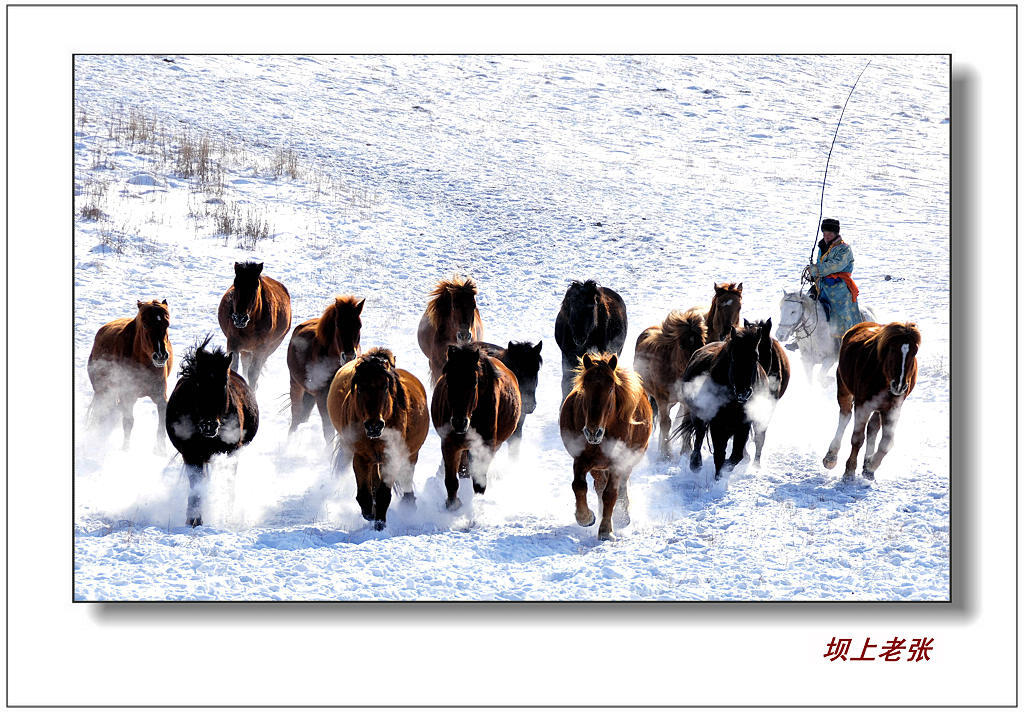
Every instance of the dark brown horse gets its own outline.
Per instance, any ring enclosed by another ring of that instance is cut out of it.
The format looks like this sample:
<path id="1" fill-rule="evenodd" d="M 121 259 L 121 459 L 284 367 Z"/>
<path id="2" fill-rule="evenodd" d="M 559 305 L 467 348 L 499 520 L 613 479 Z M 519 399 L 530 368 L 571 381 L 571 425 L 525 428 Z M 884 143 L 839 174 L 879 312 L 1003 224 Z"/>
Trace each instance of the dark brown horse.
<path id="1" fill-rule="evenodd" d="M 752 424 L 771 415 L 749 411 L 748 405 L 760 405 L 767 396 L 767 377 L 758 360 L 761 329 L 754 327 L 730 327 L 725 339 L 709 343 L 693 354 L 683 376 L 685 416 L 673 435 L 682 435 L 684 451 L 691 447 L 690 468 L 697 471 L 702 465 L 701 446 L 705 436 L 710 430 L 715 467 L 715 480 L 720 480 L 726 461 L 725 451 L 729 440 L 734 440 L 726 469 L 731 469 L 742 460 Z"/>
<path id="2" fill-rule="evenodd" d="M 419 451 L 429 430 L 429 418 L 424 387 L 417 378 L 407 371 L 396 368 L 392 351 L 376 348 L 346 364 L 338 370 L 329 388 L 326 406 L 338 435 L 338 453 L 335 459 L 335 472 L 342 470 L 351 459 L 357 487 L 356 498 L 364 518 L 373 522 L 377 530 L 384 529 L 393 487 L 400 491 L 403 502 L 414 503 L 413 477 Z"/>
<path id="3" fill-rule="evenodd" d="M 157 407 L 158 420 L 155 450 L 159 453 L 165 452 L 166 383 L 172 367 L 173 351 L 167 334 L 169 325 L 169 311 L 166 300 L 159 302 L 153 300 L 149 302 L 137 301 L 137 313 L 134 318 L 120 318 L 106 324 L 97 331 L 87 365 L 88 374 L 94 390 L 94 398 L 90 411 L 91 419 L 103 425 L 104 435 L 109 432 L 110 421 L 117 410 L 121 411 L 124 438 L 123 447 L 128 448 L 134 421 L 133 411 L 136 399 L 149 397 Z"/>
<path id="4" fill-rule="evenodd" d="M 459 476 L 471 477 L 474 491 L 480 495 L 485 492 L 490 463 L 501 444 L 510 437 L 517 427 L 521 411 L 521 398 L 517 379 L 500 360 L 487 356 L 476 343 L 460 346 L 449 346 L 441 377 L 435 385 L 431 405 L 432 422 L 441 438 L 447 496 L 446 507 L 451 510 L 462 506 L 457 494 Z"/>
<path id="5" fill-rule="evenodd" d="M 278 281 L 262 275 L 263 263 L 239 263 L 234 264 L 235 276 L 233 284 L 222 297 L 218 312 L 218 320 L 227 340 L 227 349 L 233 356 L 232 368 L 239 371 L 240 355 L 247 354 L 246 374 L 250 387 L 255 390 L 259 376 L 266 360 L 287 336 L 291 323 L 291 311 L 290 296 L 285 286 Z"/>
<path id="6" fill-rule="evenodd" d="M 894 322 L 884 326 L 874 322 L 863 322 L 850 328 L 844 335 L 841 343 L 837 373 L 837 398 L 840 409 L 839 423 L 833 440 L 823 461 L 825 468 L 832 469 L 836 464 L 842 436 L 852 416 L 854 421 L 850 455 L 846 463 L 844 480 L 851 480 L 855 475 L 860 447 L 867 441 L 862 473 L 865 479 L 872 480 L 882 460 L 892 447 L 895 428 L 903 402 L 915 386 L 917 374 L 916 356 L 922 336 L 915 323 Z M 880 429 L 882 434 L 878 449 L 874 451 L 875 438 Z"/>
<path id="7" fill-rule="evenodd" d="M 536 407 L 536 389 L 538 384 L 539 372 L 543 361 L 541 355 L 542 341 L 535 345 L 529 342 L 510 342 L 507 347 L 481 342 L 479 344 L 484 352 L 502 362 L 515 375 L 520 390 L 522 410 L 516 429 L 508 441 L 510 453 L 513 457 L 518 457 L 526 415 L 533 413 Z"/>
<path id="8" fill-rule="evenodd" d="M 702 311 L 698 308 L 692 308 L 684 312 L 677 310 L 669 313 L 662 323 L 648 328 L 639 335 L 635 346 L 634 368 L 642 380 L 644 388 L 651 400 L 660 422 L 660 455 L 668 458 L 671 427 L 671 417 L 670 410 L 675 404 L 683 402 L 682 391 L 682 375 L 693 353 L 707 343 L 707 331 Z"/>
<path id="9" fill-rule="evenodd" d="M 430 294 L 431 298 L 421 319 L 418 329 L 418 342 L 422 352 L 428 357 L 432 384 L 436 383 L 441 376 L 446 357 L 448 345 L 463 345 L 483 339 L 483 328 L 480 314 L 476 306 L 477 287 L 473 279 L 456 276 L 441 281 Z"/>
<path id="10" fill-rule="evenodd" d="M 621 296 L 613 289 L 601 286 L 594 279 L 583 282 L 574 280 L 570 283 L 556 317 L 554 333 L 556 342 L 562 353 L 562 375 L 561 388 L 563 401 L 572 388 L 580 357 L 586 353 L 613 353 L 620 355 L 625 341 L 628 325 L 626 306 Z"/>
<path id="11" fill-rule="evenodd" d="M 202 495 L 209 473 L 209 461 L 215 455 L 233 453 L 253 440 L 259 425 L 258 407 L 253 393 L 243 378 L 230 368 L 232 357 L 219 348 L 207 349 L 211 337 L 207 336 L 203 342 L 188 351 L 182 361 L 179 379 L 168 401 L 166 430 L 172 443 L 182 456 L 190 488 L 186 513 L 187 524 L 194 527 L 202 525 Z"/>
<path id="12" fill-rule="evenodd" d="M 596 492 L 602 503 L 598 536 L 602 539 L 611 539 L 613 531 L 612 515 L 617 501 L 622 501 L 623 525 L 629 523 L 627 483 L 632 469 L 644 456 L 653 427 L 653 412 L 638 375 L 627 369 L 618 368 L 616 354 L 583 354 L 574 383 L 574 387 L 562 404 L 559 423 L 563 443 L 574 460 L 572 488 L 576 499 L 576 522 L 582 526 L 591 526 L 597 518 L 587 504 L 587 472 L 592 475 Z"/>
<path id="13" fill-rule="evenodd" d="M 336 297 L 320 317 L 307 320 L 294 328 L 287 350 L 287 363 L 290 375 L 291 433 L 307 420 L 315 402 L 321 417 L 324 436 L 329 443 L 333 438 L 335 430 L 327 410 L 328 388 L 339 367 L 355 359 L 360 353 L 361 313 L 365 300 L 350 296 Z"/>
<path id="14" fill-rule="evenodd" d="M 758 361 L 765 372 L 767 379 L 767 392 L 776 403 L 785 393 L 789 385 L 791 371 L 788 357 L 780 342 L 771 337 L 772 321 L 770 317 L 768 320 L 751 323 L 744 319 L 744 326 L 760 329 L 761 339 L 758 346 Z M 767 413 L 764 413 L 752 423 L 754 432 L 755 450 L 754 462 L 759 466 L 767 428 Z"/>
<path id="15" fill-rule="evenodd" d="M 724 283 L 714 285 L 715 295 L 705 317 L 707 328 L 707 343 L 723 340 L 729 332 L 730 327 L 739 326 L 742 301 L 742 282 L 736 283 Z"/>

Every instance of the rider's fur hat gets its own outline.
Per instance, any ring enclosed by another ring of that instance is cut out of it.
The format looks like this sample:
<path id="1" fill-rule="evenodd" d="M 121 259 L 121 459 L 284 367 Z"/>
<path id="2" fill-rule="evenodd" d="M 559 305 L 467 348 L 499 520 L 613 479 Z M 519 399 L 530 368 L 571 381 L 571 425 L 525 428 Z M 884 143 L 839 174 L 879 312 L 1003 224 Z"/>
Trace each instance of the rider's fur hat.
<path id="1" fill-rule="evenodd" d="M 823 232 L 827 232 L 840 233 L 840 224 L 838 220 L 830 218 L 827 218 L 822 221 L 820 230 Z"/>

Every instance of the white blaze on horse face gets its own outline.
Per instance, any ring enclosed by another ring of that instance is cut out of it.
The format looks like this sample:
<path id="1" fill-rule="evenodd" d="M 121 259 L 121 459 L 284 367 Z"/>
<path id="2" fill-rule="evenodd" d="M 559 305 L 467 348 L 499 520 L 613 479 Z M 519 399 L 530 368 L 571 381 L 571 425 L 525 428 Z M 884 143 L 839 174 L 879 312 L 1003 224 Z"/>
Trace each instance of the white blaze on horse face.
<path id="1" fill-rule="evenodd" d="M 898 382 L 901 387 L 904 385 L 904 376 L 906 371 L 906 367 L 907 357 L 909 350 L 909 344 L 904 344 L 901 348 L 901 352 L 903 355 L 900 378 Z"/>

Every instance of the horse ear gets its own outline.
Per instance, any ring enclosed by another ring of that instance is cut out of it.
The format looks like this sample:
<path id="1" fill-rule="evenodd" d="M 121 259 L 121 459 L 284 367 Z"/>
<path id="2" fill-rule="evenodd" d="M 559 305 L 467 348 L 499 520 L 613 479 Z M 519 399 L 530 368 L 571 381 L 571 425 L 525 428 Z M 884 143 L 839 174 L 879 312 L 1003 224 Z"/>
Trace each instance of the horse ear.
<path id="1" fill-rule="evenodd" d="M 717 283 L 713 283 L 713 290 L 717 292 L 719 289 L 719 284 Z"/>
<path id="2" fill-rule="evenodd" d="M 513 345 L 513 341 L 509 341 L 507 346 L 507 350 L 511 350 Z"/>
<path id="3" fill-rule="evenodd" d="M 772 327 L 772 319 L 770 316 L 765 323 L 763 329 L 764 327 L 765 332 L 770 334 Z"/>
<path id="4" fill-rule="evenodd" d="M 365 298 L 363 299 L 362 299 L 356 304 L 355 309 L 355 313 L 356 315 L 360 315 L 363 308 L 365 302 Z"/>
<path id="5" fill-rule="evenodd" d="M 162 299 L 162 303 L 165 307 L 168 304 L 166 299 L 164 299 L 163 301 Z"/>
<path id="6" fill-rule="evenodd" d="M 586 369 L 592 368 L 594 361 L 590 353 L 588 352 L 583 355 L 582 359 L 583 367 Z"/>
<path id="7" fill-rule="evenodd" d="M 735 337 L 736 333 L 736 331 L 735 326 L 731 325 L 730 326 L 730 332 L 729 334 L 730 338 Z"/>
<path id="8" fill-rule="evenodd" d="M 541 351 L 543 343 L 543 341 L 539 341 L 534 349 L 535 353 L 539 355 Z"/>
<path id="9" fill-rule="evenodd" d="M 142 308 L 143 304 L 141 301 L 142 300 L 137 300 L 137 308 L 140 309 Z"/>
<path id="10" fill-rule="evenodd" d="M 608 362 L 609 367 L 614 371 L 616 368 L 618 360 L 616 355 L 613 354 L 610 358 Z"/>
<path id="11" fill-rule="evenodd" d="M 236 275 L 240 273 L 242 267 L 242 263 L 238 262 L 234 262 L 234 270 Z"/>
<path id="12" fill-rule="evenodd" d="M 255 271 L 257 275 L 261 274 L 263 270 L 264 265 L 265 264 L 261 262 L 256 265 L 256 267 Z"/>
<path id="13" fill-rule="evenodd" d="M 744 323 L 744 328 L 749 328 L 751 324 L 750 323 L 745 317 L 743 321 Z"/>
<path id="14" fill-rule="evenodd" d="M 743 283 L 741 282 L 737 285 L 736 289 L 738 293 L 742 293 L 743 285 Z"/>

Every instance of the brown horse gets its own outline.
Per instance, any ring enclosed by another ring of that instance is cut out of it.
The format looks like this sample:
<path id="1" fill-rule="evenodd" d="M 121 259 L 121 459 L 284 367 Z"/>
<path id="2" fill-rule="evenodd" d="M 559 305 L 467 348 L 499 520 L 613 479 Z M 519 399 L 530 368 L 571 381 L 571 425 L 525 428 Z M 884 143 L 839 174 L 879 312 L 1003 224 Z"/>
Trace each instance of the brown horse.
<path id="1" fill-rule="evenodd" d="M 634 368 L 642 380 L 644 388 L 659 418 L 660 430 L 660 455 L 668 458 L 671 427 L 670 409 L 676 404 L 683 402 L 681 386 L 683 373 L 693 353 L 707 342 L 707 330 L 702 312 L 698 307 L 684 311 L 671 311 L 661 324 L 647 328 L 638 337 L 635 349 Z"/>
<path id="2" fill-rule="evenodd" d="M 155 451 L 162 454 L 165 450 L 166 384 L 172 366 L 173 352 L 167 333 L 169 325 L 169 311 L 166 300 L 159 302 L 153 300 L 149 302 L 137 301 L 137 315 L 133 318 L 120 318 L 106 324 L 97 331 L 87 365 L 88 374 L 94 390 L 94 399 L 90 411 L 95 420 L 104 425 L 105 435 L 111 418 L 117 409 L 121 410 L 124 439 L 123 448 L 128 449 L 134 421 L 133 411 L 136 399 L 149 397 L 157 407 L 158 419 Z"/>
<path id="3" fill-rule="evenodd" d="M 232 369 L 239 372 L 240 354 L 247 353 L 246 378 L 250 387 L 255 391 L 260 373 L 266 360 L 282 342 L 290 329 L 291 321 L 290 296 L 285 286 L 276 280 L 261 275 L 264 263 L 244 262 L 234 264 L 235 276 L 233 284 L 222 297 L 218 312 L 218 320 L 227 340 L 227 351 L 233 354 Z"/>
<path id="4" fill-rule="evenodd" d="M 739 327 L 740 313 L 742 302 L 742 282 L 736 283 L 724 283 L 714 285 L 715 295 L 705 317 L 707 328 L 707 343 L 724 340 L 729 333 L 730 327 Z"/>
<path id="5" fill-rule="evenodd" d="M 428 357 L 432 384 L 436 383 L 441 376 L 449 345 L 463 345 L 483 340 L 483 328 L 480 314 L 476 306 L 477 287 L 472 278 L 455 277 L 440 281 L 430 295 L 430 300 L 418 328 L 418 342 L 423 353 Z"/>
<path id="6" fill-rule="evenodd" d="M 917 375 L 916 357 L 922 336 L 915 323 L 908 322 L 883 325 L 873 322 L 863 322 L 852 327 L 844 334 L 840 349 L 837 373 L 837 398 L 840 409 L 839 423 L 833 440 L 823 461 L 825 467 L 830 470 L 835 466 L 842 436 L 850 420 L 854 415 L 854 428 L 851 440 L 851 452 L 846 464 L 844 480 L 851 480 L 856 472 L 859 449 L 865 442 L 865 425 L 867 442 L 862 475 L 871 481 L 883 458 L 892 447 L 895 428 L 903 402 L 914 388 Z M 875 438 L 881 428 L 882 433 L 878 448 L 874 451 Z"/>
<path id="7" fill-rule="evenodd" d="M 385 348 L 375 348 L 339 369 L 329 387 L 327 409 L 338 436 L 338 454 L 335 460 L 335 472 L 342 470 L 351 458 L 357 486 L 356 498 L 364 518 L 373 522 L 377 531 L 385 528 L 392 487 L 400 490 L 403 502 L 414 504 L 413 477 L 419 451 L 426 437 L 429 427 L 425 390 L 420 381 L 408 371 L 396 368 L 393 353 Z"/>
<path id="8" fill-rule="evenodd" d="M 291 422 L 289 433 L 293 433 L 308 418 L 315 402 L 319 410 L 325 439 L 330 443 L 335 431 L 327 410 L 328 388 L 339 367 L 355 359 L 360 353 L 361 313 L 365 300 L 350 296 L 338 297 L 326 308 L 321 316 L 304 322 L 294 328 L 287 350 L 287 361 L 290 377 Z"/>
<path id="9" fill-rule="evenodd" d="M 474 491 L 482 495 L 486 489 L 488 469 L 495 453 L 517 428 L 521 412 L 521 396 L 516 377 L 502 362 L 489 356 L 476 344 L 448 347 L 446 363 L 442 367 L 442 375 L 435 385 L 431 405 L 432 422 L 441 438 L 447 496 L 446 505 L 449 510 L 462 506 L 457 496 L 458 476 L 471 477 Z"/>
<path id="10" fill-rule="evenodd" d="M 653 414 L 639 377 L 631 370 L 618 368 L 616 354 L 582 355 L 573 389 L 562 404 L 559 421 L 562 440 L 569 454 L 574 458 L 572 487 L 576 498 L 576 522 L 582 526 L 591 526 L 597 518 L 587 505 L 587 472 L 592 474 L 596 492 L 602 503 L 598 535 L 601 540 L 612 538 L 612 513 L 621 493 L 623 518 L 622 525 L 629 524 L 627 478 L 645 453 L 653 425 Z"/>

